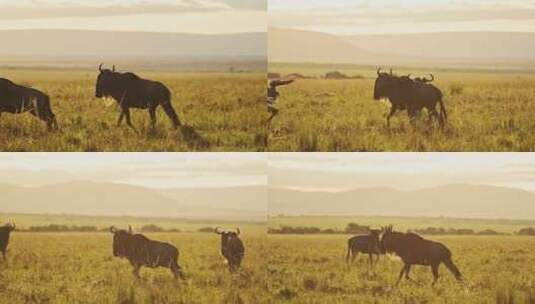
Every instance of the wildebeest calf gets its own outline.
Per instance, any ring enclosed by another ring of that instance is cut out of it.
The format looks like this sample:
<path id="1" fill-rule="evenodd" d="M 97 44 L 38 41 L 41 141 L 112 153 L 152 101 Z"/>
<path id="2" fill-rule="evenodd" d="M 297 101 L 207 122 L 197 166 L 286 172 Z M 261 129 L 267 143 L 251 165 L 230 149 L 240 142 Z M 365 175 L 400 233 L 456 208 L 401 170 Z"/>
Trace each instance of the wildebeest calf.
<path id="1" fill-rule="evenodd" d="M 349 260 L 351 256 L 351 263 L 353 263 L 359 252 L 361 253 L 368 254 L 369 260 L 370 265 L 373 265 L 373 255 L 375 254 L 377 257 L 376 262 L 378 261 L 381 253 L 382 253 L 379 246 L 379 238 L 380 230 L 370 230 L 370 233 L 366 235 L 360 235 L 354 236 L 348 239 L 347 246 L 348 246 L 347 251 L 346 261 L 349 265 Z"/>
<path id="2" fill-rule="evenodd" d="M 96 98 L 110 97 L 117 101 L 121 109 L 121 113 L 117 124 L 120 125 L 125 117 L 128 125 L 134 129 L 130 116 L 130 108 L 148 109 L 150 116 L 152 126 L 154 127 L 156 123 L 156 108 L 161 105 L 167 115 L 171 120 L 175 128 L 179 127 L 181 123 L 171 103 L 171 93 L 167 87 L 159 82 L 143 79 L 133 73 L 121 73 L 115 72 L 115 65 L 112 70 L 106 69 L 102 69 L 102 63 L 99 67 L 100 74 L 98 76 L 96 84 Z"/>
<path id="3" fill-rule="evenodd" d="M 233 272 L 240 268 L 241 262 L 244 256 L 245 251 L 243 243 L 239 237 L 240 231 L 238 227 L 236 232 L 230 231 L 221 231 L 220 228 L 216 228 L 214 233 L 221 235 L 221 252 L 227 261 L 229 266 L 230 271 Z"/>
<path id="4" fill-rule="evenodd" d="M 16 226 L 12 221 L 11 223 L 6 225 L 2 227 L 0 227 L 0 251 L 2 251 L 4 262 L 6 259 L 7 247 L 9 242 L 10 234 L 11 232 L 15 230 Z"/>
<path id="5" fill-rule="evenodd" d="M 151 240 L 140 234 L 133 234 L 131 228 L 128 230 L 119 230 L 112 226 L 109 231 L 114 234 L 113 241 L 113 256 L 127 258 L 134 268 L 133 273 L 136 277 L 139 277 L 139 271 L 142 266 L 151 267 L 149 268 L 164 267 L 169 268 L 175 277 L 184 279 L 184 275 L 181 268 L 178 263 L 179 252 L 176 247 L 168 243 Z"/>
<path id="6" fill-rule="evenodd" d="M 59 128 L 54 114 L 51 109 L 49 96 L 35 89 L 18 85 L 7 79 L 0 78 L 0 116 L 2 112 L 16 114 L 28 112 L 46 122 L 48 129 Z"/>

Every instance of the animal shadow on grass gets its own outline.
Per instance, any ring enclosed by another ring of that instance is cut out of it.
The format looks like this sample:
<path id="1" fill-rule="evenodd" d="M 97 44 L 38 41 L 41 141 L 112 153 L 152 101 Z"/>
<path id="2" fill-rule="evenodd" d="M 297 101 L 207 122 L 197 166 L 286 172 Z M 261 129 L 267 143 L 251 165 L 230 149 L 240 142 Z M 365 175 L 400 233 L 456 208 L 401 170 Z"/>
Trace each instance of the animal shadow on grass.
<path id="1" fill-rule="evenodd" d="M 187 142 L 189 147 L 194 148 L 202 149 L 206 149 L 210 148 L 210 143 L 204 138 L 191 126 L 187 125 L 184 125 L 180 127 L 180 132 L 182 135 L 183 139 Z"/>

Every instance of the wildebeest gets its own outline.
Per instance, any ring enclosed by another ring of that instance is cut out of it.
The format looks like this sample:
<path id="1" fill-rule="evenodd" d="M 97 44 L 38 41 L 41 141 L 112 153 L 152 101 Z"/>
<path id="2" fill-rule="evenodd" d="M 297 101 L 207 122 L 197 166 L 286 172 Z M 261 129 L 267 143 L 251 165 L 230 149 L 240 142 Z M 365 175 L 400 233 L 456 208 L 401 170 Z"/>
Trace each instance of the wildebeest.
<path id="1" fill-rule="evenodd" d="M 404 264 L 396 284 L 398 285 L 404 274 L 407 280 L 412 280 L 409 276 L 410 270 L 412 265 L 420 265 L 431 266 L 432 272 L 434 277 L 433 284 L 437 282 L 439 275 L 439 267 L 441 263 L 444 263 L 458 281 L 462 281 L 462 275 L 452 260 L 452 255 L 449 249 L 443 244 L 425 239 L 418 235 L 410 232 L 404 233 L 393 231 L 393 226 L 388 226 L 383 229 L 383 234 L 379 245 L 387 252 L 393 252 L 401 258 Z"/>
<path id="2" fill-rule="evenodd" d="M 49 96 L 35 89 L 19 85 L 16 84 L 9 80 L 4 78 L 0 78 L 0 116 L 2 112 L 16 114 L 28 112 L 46 122 L 48 129 L 51 130 L 58 127 L 55 115 L 52 111 Z"/>
<path id="3" fill-rule="evenodd" d="M 380 68 L 377 71 L 377 77 L 374 88 L 374 100 L 380 100 L 386 97 L 392 105 L 390 112 L 387 117 L 387 124 L 390 125 L 390 119 L 398 111 L 407 110 L 411 122 L 421 110 L 426 108 L 429 114 L 430 118 L 436 118 L 443 127 L 447 122 L 447 114 L 443 99 L 443 94 L 438 88 L 431 84 L 413 80 L 408 76 L 400 76 L 394 75 L 391 70 L 390 73 L 383 73 Z M 437 102 L 440 106 L 440 113 L 436 108 Z"/>
<path id="4" fill-rule="evenodd" d="M 245 250 L 243 243 L 239 237 L 240 231 L 237 227 L 236 232 L 232 231 L 222 231 L 219 227 L 215 229 L 215 233 L 221 235 L 221 254 L 224 256 L 228 263 L 230 271 L 233 272 L 240 268 L 241 262 L 244 256 Z"/>
<path id="5" fill-rule="evenodd" d="M 0 227 L 0 251 L 2 251 L 4 261 L 6 260 L 7 248 L 9 242 L 10 234 L 11 232 L 15 230 L 16 226 L 13 221 L 10 223 L 2 227 Z"/>
<path id="6" fill-rule="evenodd" d="M 125 117 L 129 127 L 135 130 L 131 122 L 130 113 L 130 108 L 148 109 L 151 121 L 152 127 L 156 124 L 156 108 L 161 105 L 167 115 L 171 120 L 175 128 L 179 127 L 181 123 L 171 103 L 171 92 L 166 86 L 159 82 L 143 79 L 133 73 L 120 73 L 115 71 L 115 66 L 111 69 L 102 69 L 102 63 L 99 67 L 99 73 L 96 84 L 96 97 L 99 98 L 109 97 L 117 101 L 121 109 L 119 119 L 117 123 L 119 127 Z"/>
<path id="7" fill-rule="evenodd" d="M 374 253 L 377 256 L 376 261 L 377 262 L 381 253 L 379 242 L 380 230 L 372 229 L 369 234 L 365 235 L 359 235 L 351 237 L 347 242 L 347 252 L 346 261 L 349 265 L 349 260 L 351 256 L 351 263 L 353 263 L 359 252 L 361 253 L 368 254 L 369 260 L 370 265 L 373 265 L 373 257 Z"/>
<path id="8" fill-rule="evenodd" d="M 116 257 L 123 257 L 127 259 L 134 268 L 132 273 L 139 278 L 139 271 L 142 266 L 153 268 L 160 267 L 169 268 L 175 277 L 184 279 L 184 275 L 181 268 L 178 263 L 179 253 L 176 247 L 168 243 L 151 240 L 143 235 L 133 233 L 131 227 L 127 230 L 116 229 L 113 225 L 110 230 L 113 235 L 113 255 Z"/>

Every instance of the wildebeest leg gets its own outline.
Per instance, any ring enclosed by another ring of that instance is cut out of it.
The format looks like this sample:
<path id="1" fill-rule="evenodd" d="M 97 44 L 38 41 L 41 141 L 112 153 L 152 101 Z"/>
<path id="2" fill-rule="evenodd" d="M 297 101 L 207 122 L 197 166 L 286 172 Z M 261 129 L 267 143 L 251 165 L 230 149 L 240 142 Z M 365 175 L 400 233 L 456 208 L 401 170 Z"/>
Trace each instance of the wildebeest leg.
<path id="1" fill-rule="evenodd" d="M 401 270 L 397 281 L 396 284 L 396 286 L 399 285 L 400 282 L 403 277 L 404 274 L 410 266 L 407 264 L 405 264 Z"/>
<path id="2" fill-rule="evenodd" d="M 124 117 L 125 115 L 127 125 L 135 131 L 137 132 L 131 121 L 130 111 L 129 108 L 126 108 L 122 111 L 124 111 Z"/>
<path id="3" fill-rule="evenodd" d="M 121 125 L 124 118 L 124 110 L 121 110 L 121 111 L 117 124 L 117 126 L 120 126 Z"/>
<path id="4" fill-rule="evenodd" d="M 393 104 L 391 108 L 390 112 L 387 116 L 387 126 L 390 127 L 390 121 L 391 117 L 393 117 L 397 111 L 398 110 L 397 106 Z"/>
<path id="5" fill-rule="evenodd" d="M 358 255 L 358 251 L 351 251 L 352 255 L 351 260 L 351 264 L 354 264 L 354 262 L 356 258 Z"/>
<path id="6" fill-rule="evenodd" d="M 136 278 L 140 278 L 139 272 L 141 267 L 139 264 L 134 264 L 133 274 Z"/>
<path id="7" fill-rule="evenodd" d="M 151 107 L 150 106 L 149 111 L 151 122 L 151 127 L 154 128 L 156 124 L 156 107 Z"/>
<path id="8" fill-rule="evenodd" d="M 439 267 L 440 264 L 432 264 L 431 267 L 432 267 L 432 271 L 434 278 L 432 285 L 435 285 L 439 277 L 439 271 L 438 273 Z"/>
<path id="9" fill-rule="evenodd" d="M 5 262 L 7 260 L 6 253 L 5 249 L 3 252 L 2 250 L 3 260 Z"/>

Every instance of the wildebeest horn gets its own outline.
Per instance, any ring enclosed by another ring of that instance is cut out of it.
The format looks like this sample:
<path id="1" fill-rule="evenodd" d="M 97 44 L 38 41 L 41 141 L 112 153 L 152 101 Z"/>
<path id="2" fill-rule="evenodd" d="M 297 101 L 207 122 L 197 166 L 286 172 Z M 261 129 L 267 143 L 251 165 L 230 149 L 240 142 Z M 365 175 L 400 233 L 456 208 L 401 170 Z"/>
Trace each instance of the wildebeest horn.
<path id="1" fill-rule="evenodd" d="M 116 230 L 114 226 L 111 226 L 110 228 L 110 232 L 113 233 L 115 233 Z"/>
<path id="2" fill-rule="evenodd" d="M 216 234 L 222 234 L 222 232 L 220 232 L 220 227 L 216 227 L 214 231 Z"/>
<path id="3" fill-rule="evenodd" d="M 434 81 L 434 77 L 433 74 L 429 74 L 431 78 L 429 81 L 431 82 Z"/>
<path id="4" fill-rule="evenodd" d="M 129 225 L 129 233 L 132 233 L 132 227 L 133 226 Z"/>
<path id="5" fill-rule="evenodd" d="M 112 72 L 115 72 L 115 65 L 113 65 L 112 70 Z"/>
<path id="6" fill-rule="evenodd" d="M 13 220 L 11 218 L 10 223 L 11 221 L 11 226 L 13 230 L 17 227 L 16 226 Z"/>
<path id="7" fill-rule="evenodd" d="M 103 64 L 102 62 L 99 66 L 99 71 L 102 71 L 102 68 Z"/>
<path id="8" fill-rule="evenodd" d="M 381 68 L 380 66 L 377 70 L 377 75 L 379 76 L 381 73 Z"/>
<path id="9" fill-rule="evenodd" d="M 239 234 L 241 233 L 239 227 L 236 228 L 237 235 L 241 235 Z"/>
<path id="10" fill-rule="evenodd" d="M 393 70 L 394 69 L 390 68 L 390 75 L 393 75 Z"/>
<path id="11" fill-rule="evenodd" d="M 410 73 L 406 76 L 410 79 L 411 79 L 411 75 L 413 74 Z"/>

